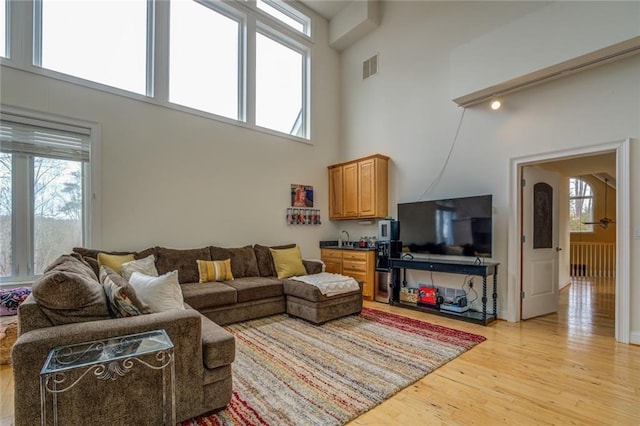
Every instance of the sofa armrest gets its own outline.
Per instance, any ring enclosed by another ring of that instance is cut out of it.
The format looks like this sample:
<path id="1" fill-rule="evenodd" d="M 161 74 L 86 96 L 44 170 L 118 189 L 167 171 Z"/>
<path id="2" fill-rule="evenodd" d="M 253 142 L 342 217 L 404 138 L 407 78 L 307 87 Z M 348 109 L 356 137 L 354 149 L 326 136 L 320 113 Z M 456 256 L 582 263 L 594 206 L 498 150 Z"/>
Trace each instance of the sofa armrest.
<path id="1" fill-rule="evenodd" d="M 325 266 L 323 262 L 319 260 L 313 260 L 303 259 L 303 264 L 305 267 L 307 274 L 312 275 L 310 274 L 315 274 L 320 273 L 324 271 L 324 266 Z"/>
<path id="2" fill-rule="evenodd" d="M 12 349 L 12 357 L 15 388 L 14 396 L 15 408 L 15 426 L 40 424 L 40 410 L 35 408 L 40 404 L 39 373 L 52 347 L 111 338 L 164 328 L 174 345 L 176 410 L 177 417 L 181 419 L 180 406 L 189 406 L 189 400 L 202 397 L 202 386 L 193 386 L 198 383 L 202 383 L 203 371 L 202 352 L 201 315 L 193 309 L 168 311 L 132 317 L 61 325 L 32 330 L 20 335 Z M 76 386 L 96 386 L 89 380 L 81 382 Z M 119 387 L 113 386 L 114 392 L 124 392 Z"/>

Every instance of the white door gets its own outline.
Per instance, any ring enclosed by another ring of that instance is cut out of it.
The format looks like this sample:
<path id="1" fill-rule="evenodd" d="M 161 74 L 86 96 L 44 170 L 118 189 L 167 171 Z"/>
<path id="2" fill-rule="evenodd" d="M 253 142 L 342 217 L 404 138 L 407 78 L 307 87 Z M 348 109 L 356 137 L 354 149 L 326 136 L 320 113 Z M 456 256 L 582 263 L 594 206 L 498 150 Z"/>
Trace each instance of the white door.
<path id="1" fill-rule="evenodd" d="M 533 166 L 525 166 L 522 170 L 524 185 L 522 189 L 522 225 L 523 229 L 522 258 L 522 319 L 531 318 L 558 311 L 558 293 L 559 281 L 558 262 L 559 242 L 558 221 L 559 216 L 558 205 L 558 189 L 561 184 L 562 180 L 559 174 Z"/>

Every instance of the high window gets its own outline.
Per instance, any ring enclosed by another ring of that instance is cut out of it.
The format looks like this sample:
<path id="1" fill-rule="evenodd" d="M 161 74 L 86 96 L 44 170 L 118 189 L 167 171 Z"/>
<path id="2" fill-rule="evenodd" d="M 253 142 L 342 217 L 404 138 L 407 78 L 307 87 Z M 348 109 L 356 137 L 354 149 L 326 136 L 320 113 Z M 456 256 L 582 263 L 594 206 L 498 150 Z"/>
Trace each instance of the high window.
<path id="1" fill-rule="evenodd" d="M 82 246 L 91 243 L 90 221 L 91 197 L 86 195 L 90 193 L 91 159 L 91 129 L 70 124 L 30 117 L 25 115 L 2 112 L 0 120 L 0 282 L 14 282 L 31 280 L 42 273 L 45 267 L 63 253 L 68 252 L 75 246 Z"/>
<path id="2" fill-rule="evenodd" d="M 241 22 L 238 18 L 227 16 L 200 3 L 189 1 L 171 1 L 170 40 L 170 74 L 169 101 L 200 110 L 239 120 L 239 96 L 241 71 L 239 59 L 241 41 L 240 36 Z"/>
<path id="3" fill-rule="evenodd" d="M 291 28 L 305 35 L 310 35 L 310 21 L 309 17 L 296 10 L 282 1 L 272 0 L 257 0 L 256 4 L 258 8 L 281 22 Z"/>
<path id="4" fill-rule="evenodd" d="M 581 179 L 573 176 L 570 180 L 569 196 L 570 194 L 570 207 L 569 222 L 570 232 L 594 232 L 594 228 L 593 224 L 584 224 L 587 222 L 593 222 L 594 216 L 594 195 L 592 187 L 588 183 Z"/>
<path id="5" fill-rule="evenodd" d="M 259 126 L 298 136 L 304 136 L 303 116 L 304 94 L 305 53 L 293 47 L 259 32 L 256 44 L 256 124 Z"/>
<path id="6" fill-rule="evenodd" d="M 45 68 L 140 94 L 147 94 L 147 0 L 109 1 L 75 1 L 41 0 L 35 2 L 35 17 L 41 24 L 34 33 L 34 56 L 36 64 Z"/>
<path id="7" fill-rule="evenodd" d="M 38 74 L 207 117 L 263 131 L 280 133 L 310 140 L 310 68 L 313 44 L 311 18 L 284 0 L 137 0 L 116 1 L 96 0 L 71 1 L 66 0 L 0 0 L 1 39 L 0 62 Z M 11 43 L 11 38 L 28 39 L 33 34 L 33 43 Z M 18 51 L 9 52 L 9 45 Z"/>

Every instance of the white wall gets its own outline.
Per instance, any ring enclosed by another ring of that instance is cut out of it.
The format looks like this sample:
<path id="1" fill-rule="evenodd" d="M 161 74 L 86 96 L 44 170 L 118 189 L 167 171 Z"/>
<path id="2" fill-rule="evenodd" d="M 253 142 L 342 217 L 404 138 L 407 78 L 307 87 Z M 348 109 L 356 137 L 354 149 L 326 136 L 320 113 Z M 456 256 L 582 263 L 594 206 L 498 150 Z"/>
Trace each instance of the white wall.
<path id="1" fill-rule="evenodd" d="M 254 243 L 273 244 L 295 242 L 301 246 L 303 257 L 319 258 L 318 240 L 333 232 L 327 217 L 327 165 L 338 160 L 339 83 L 339 56 L 328 44 L 328 23 L 319 17 L 315 23 L 316 41 L 313 48 L 312 127 L 312 145 L 306 144 L 209 119 L 5 67 L 1 69 L 1 101 L 5 104 L 100 123 L 102 129 L 100 158 L 102 195 L 101 225 L 103 249 L 140 249 L 154 245 L 182 248 L 216 245 L 231 247 Z M 293 182 L 314 186 L 315 202 L 324 217 L 324 224 L 319 226 L 286 226 L 285 221 L 286 208 L 290 205 L 290 186 Z"/>
<path id="2" fill-rule="evenodd" d="M 389 212 L 395 216 L 397 202 L 417 201 L 440 171 L 451 145 L 462 111 L 452 101 L 457 82 L 452 81 L 452 52 L 514 19 L 537 10 L 545 4 L 510 2 L 384 2 L 381 26 L 342 54 L 341 74 L 343 115 L 341 133 L 343 158 L 357 157 L 372 152 L 380 152 L 391 156 Z M 507 287 L 515 288 L 515 277 L 507 277 L 507 256 L 509 200 L 509 159 L 591 145 L 640 136 L 640 55 L 616 63 L 597 68 L 506 97 L 504 108 L 497 113 L 482 105 L 466 110 L 457 142 L 441 183 L 421 198 L 430 199 L 491 193 L 494 201 L 494 258 L 501 263 L 499 283 L 500 316 L 507 317 Z M 631 149 L 631 223 L 634 228 L 640 227 L 640 195 L 640 176 L 635 165 L 640 164 L 640 147 L 633 145 Z M 640 266 L 632 261 L 631 303 L 632 309 L 631 330 L 640 336 L 640 287 Z M 374 77 L 362 82 L 360 76 L 361 62 L 379 51 L 380 72 Z M 597 31 L 613 30 L 620 22 L 603 21 Z M 640 241 L 636 239 L 632 241 L 632 260 L 640 255 Z M 526 63 L 527 52 L 522 50 L 521 55 L 512 55 L 509 61 Z M 519 37 L 505 32 L 504 42 L 513 41 L 516 51 Z M 538 22 L 542 31 L 556 22 Z"/>

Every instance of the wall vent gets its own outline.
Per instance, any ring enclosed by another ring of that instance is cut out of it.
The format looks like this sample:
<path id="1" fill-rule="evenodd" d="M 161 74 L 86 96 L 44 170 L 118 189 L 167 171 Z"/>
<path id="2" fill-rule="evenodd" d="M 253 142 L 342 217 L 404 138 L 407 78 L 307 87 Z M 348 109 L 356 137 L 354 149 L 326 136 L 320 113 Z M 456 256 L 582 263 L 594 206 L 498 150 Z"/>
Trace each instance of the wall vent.
<path id="1" fill-rule="evenodd" d="M 368 78 L 374 75 L 378 72 L 378 54 L 377 54 L 363 62 L 363 80 Z"/>

